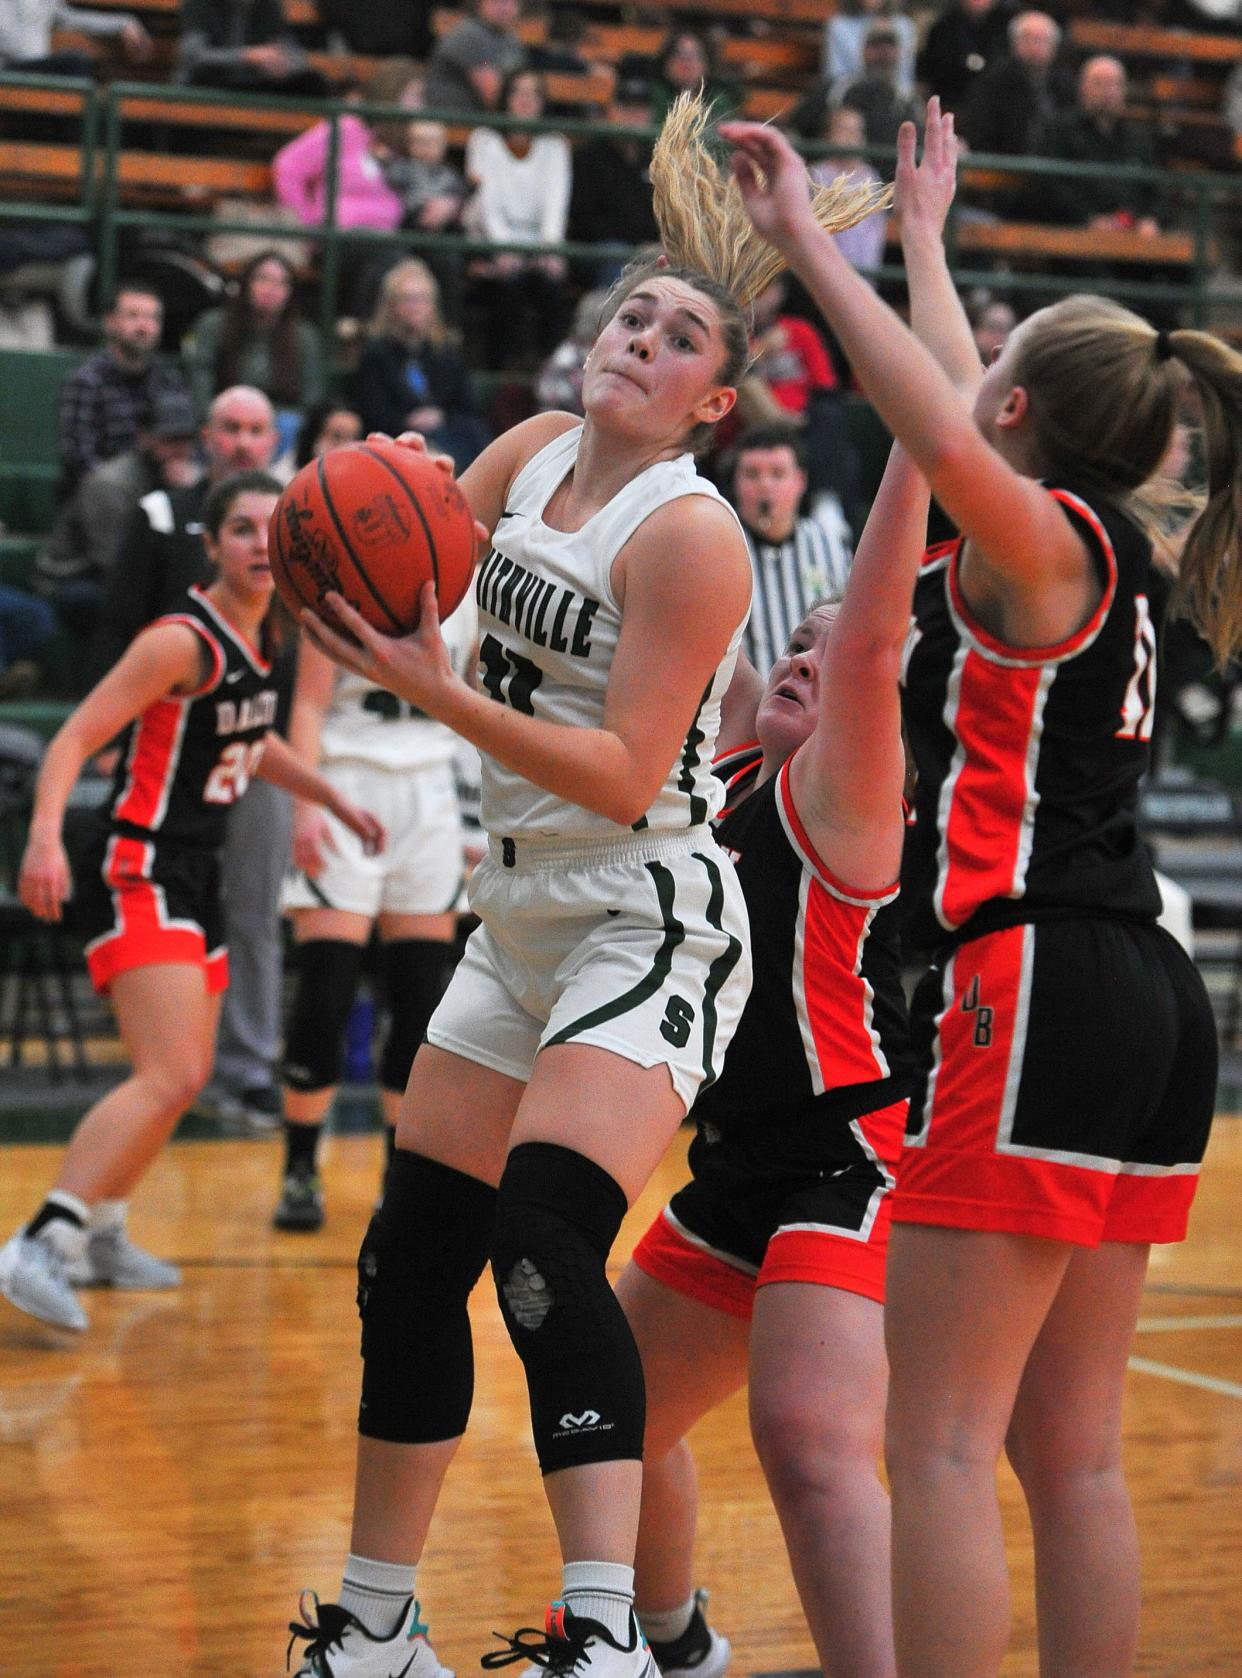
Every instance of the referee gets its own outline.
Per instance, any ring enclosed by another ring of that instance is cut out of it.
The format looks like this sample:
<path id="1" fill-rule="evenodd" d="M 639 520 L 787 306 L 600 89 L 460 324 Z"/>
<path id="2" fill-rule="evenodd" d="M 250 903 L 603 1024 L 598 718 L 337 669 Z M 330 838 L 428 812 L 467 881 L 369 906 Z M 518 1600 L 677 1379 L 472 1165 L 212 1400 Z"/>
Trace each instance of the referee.
<path id="1" fill-rule="evenodd" d="M 839 597 L 844 590 L 852 557 L 843 522 L 839 532 L 798 512 L 808 485 L 800 433 L 793 427 L 774 424 L 755 428 L 745 434 L 737 450 L 731 499 L 743 525 L 753 569 L 753 605 L 743 644 L 755 668 L 765 677 L 816 600 Z"/>

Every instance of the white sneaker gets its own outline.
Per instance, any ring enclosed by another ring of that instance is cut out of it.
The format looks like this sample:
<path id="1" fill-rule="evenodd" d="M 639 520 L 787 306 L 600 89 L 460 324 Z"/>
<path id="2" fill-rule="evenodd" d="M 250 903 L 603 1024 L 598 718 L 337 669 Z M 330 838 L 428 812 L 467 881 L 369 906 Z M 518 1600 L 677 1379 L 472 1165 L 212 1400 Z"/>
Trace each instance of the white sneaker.
<path id="1" fill-rule="evenodd" d="M 513 1638 L 502 1638 L 510 1647 L 485 1653 L 479 1663 L 488 1670 L 523 1659 L 532 1663 L 520 1677 L 549 1675 L 558 1678 L 642 1678 L 661 1678 L 634 1614 L 630 1613 L 628 1642 L 621 1644 L 603 1625 L 589 1617 L 576 1615 L 563 1601 L 553 1601 L 546 1610 L 545 1635 L 541 1636 L 534 1628 L 521 1628 Z"/>
<path id="2" fill-rule="evenodd" d="M 303 1592 L 298 1604 L 302 1622 L 290 1622 L 290 1639 L 287 1662 L 296 1640 L 303 1639 L 309 1644 L 294 1678 L 456 1678 L 439 1660 L 427 1639 L 427 1625 L 420 1621 L 420 1604 L 412 1598 L 405 1604 L 396 1631 L 387 1639 L 376 1638 L 350 1612 L 335 1604 L 321 1604 L 314 1592 Z M 307 1612 L 307 1599 L 314 1604 L 314 1621 Z"/>
<path id="3" fill-rule="evenodd" d="M 649 1646 L 662 1678 L 723 1678 L 731 1657 L 731 1645 L 727 1638 L 715 1631 L 706 1620 L 705 1610 L 708 1597 L 706 1590 L 700 1589 L 695 1592 L 694 1611 L 687 1629 L 679 1638 L 666 1643 L 650 1642 Z"/>
<path id="4" fill-rule="evenodd" d="M 68 1265 L 68 1280 L 73 1287 L 108 1286 L 127 1291 L 153 1291 L 173 1289 L 181 1286 L 182 1276 L 178 1267 L 149 1253 L 132 1242 L 122 1222 L 104 1227 L 90 1229 L 86 1246 L 80 1258 Z"/>
<path id="5" fill-rule="evenodd" d="M 68 1265 L 58 1246 L 44 1236 L 28 1237 L 21 1229 L 0 1250 L 0 1291 L 15 1307 L 55 1327 L 80 1332 L 88 1327 L 88 1318 L 74 1295 L 68 1277 Z"/>

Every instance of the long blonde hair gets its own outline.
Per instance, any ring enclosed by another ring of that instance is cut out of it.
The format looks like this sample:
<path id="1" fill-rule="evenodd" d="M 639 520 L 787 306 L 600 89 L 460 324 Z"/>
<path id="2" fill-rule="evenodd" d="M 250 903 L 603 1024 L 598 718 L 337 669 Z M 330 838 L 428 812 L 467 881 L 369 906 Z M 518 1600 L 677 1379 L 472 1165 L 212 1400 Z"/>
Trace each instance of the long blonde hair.
<path id="1" fill-rule="evenodd" d="M 1197 625 L 1223 667 L 1242 645 L 1242 356 L 1211 334 L 1186 328 L 1160 333 L 1134 312 L 1101 297 L 1076 295 L 1043 309 L 1026 324 L 1018 345 L 1012 380 L 1027 389 L 1036 444 L 1045 474 L 1127 504 L 1149 530 L 1161 493 L 1152 484 L 1171 437 L 1189 374 L 1202 410 L 1207 499 L 1185 538 L 1174 605 Z"/>
<path id="2" fill-rule="evenodd" d="M 601 310 L 601 326 L 609 321 L 634 289 L 657 273 L 686 282 L 714 303 L 720 318 L 726 358 L 717 376 L 721 384 L 736 384 L 750 361 L 750 306 L 784 268 L 784 259 L 754 229 L 732 175 L 706 143 L 713 112 L 701 93 L 683 93 L 674 101 L 665 118 L 654 149 L 650 168 L 654 212 L 661 241 L 661 252 L 644 254 L 629 264 L 615 282 Z M 807 176 L 808 190 L 816 218 L 827 233 L 842 231 L 891 202 L 891 188 L 842 176 L 825 187 Z M 690 434 L 689 446 L 698 449 L 709 439 L 713 426 L 703 423 Z"/>
<path id="3" fill-rule="evenodd" d="M 434 310 L 425 340 L 437 348 L 453 341 L 453 335 L 441 316 L 439 286 L 433 273 L 426 263 L 417 257 L 406 257 L 385 272 L 381 281 L 375 307 L 369 327 L 371 336 L 400 336 L 397 330 L 393 302 L 394 294 L 409 281 L 416 280 L 426 285 L 433 296 Z"/>

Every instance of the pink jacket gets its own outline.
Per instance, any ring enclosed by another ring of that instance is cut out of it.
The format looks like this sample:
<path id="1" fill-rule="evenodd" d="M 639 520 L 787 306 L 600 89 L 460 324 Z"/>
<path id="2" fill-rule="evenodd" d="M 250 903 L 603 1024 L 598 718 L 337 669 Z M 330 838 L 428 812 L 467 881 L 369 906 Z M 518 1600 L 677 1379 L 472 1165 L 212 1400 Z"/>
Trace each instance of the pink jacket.
<path id="1" fill-rule="evenodd" d="M 400 199 L 386 185 L 379 164 L 371 152 L 369 130 L 359 117 L 347 114 L 340 118 L 339 174 L 336 207 L 337 224 L 344 228 L 364 227 L 388 232 L 398 227 L 404 210 Z M 294 211 L 304 225 L 320 225 L 324 220 L 329 123 L 320 121 L 278 151 L 271 164 L 277 202 Z"/>

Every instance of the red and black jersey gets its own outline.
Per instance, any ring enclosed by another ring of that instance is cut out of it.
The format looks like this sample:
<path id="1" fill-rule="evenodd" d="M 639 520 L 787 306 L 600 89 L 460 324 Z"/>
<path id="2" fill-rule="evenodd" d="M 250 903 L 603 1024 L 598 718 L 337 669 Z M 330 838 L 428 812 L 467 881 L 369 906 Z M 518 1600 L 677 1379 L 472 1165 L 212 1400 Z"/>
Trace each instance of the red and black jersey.
<path id="1" fill-rule="evenodd" d="M 1148 763 L 1156 684 L 1156 638 L 1149 601 L 1150 544 L 1128 517 L 1109 503 L 1092 504 L 1067 487 L 1051 488 L 1088 548 L 1103 586 L 1100 602 L 1083 629 L 1055 647 L 1015 648 L 1000 642 L 975 621 L 959 588 L 961 537 L 928 549 L 915 590 L 913 623 L 903 677 L 905 726 L 918 768 L 915 820 L 907 834 L 903 878 L 911 944 L 926 950 L 950 939 L 1076 911 L 1149 919 L 1159 914 L 1159 891 L 1136 825 L 1137 786 Z"/>
<path id="2" fill-rule="evenodd" d="M 854 1101 L 851 1117 L 898 1100 L 906 1091 L 907 1023 L 900 971 L 895 885 L 877 893 L 863 893 L 837 880 L 817 855 L 794 807 L 787 762 L 778 774 L 717 820 L 716 839 L 734 860 L 750 918 L 754 983 L 718 1080 L 697 1097 L 693 1115 L 700 1125 L 747 1119 L 809 1118 L 822 1100 L 830 1097 L 835 1111 Z M 715 767 L 732 789 L 749 783 L 762 758 L 760 747 L 722 757 Z"/>
<path id="3" fill-rule="evenodd" d="M 180 608 L 155 622 L 188 624 L 201 638 L 208 652 L 208 672 L 201 686 L 191 693 L 160 698 L 139 715 L 128 729 L 106 816 L 113 829 L 132 836 L 206 848 L 219 848 L 224 842 L 228 808 L 243 794 L 258 764 L 264 738 L 275 720 L 278 697 L 268 661 L 238 632 L 200 589 L 192 586 Z"/>

